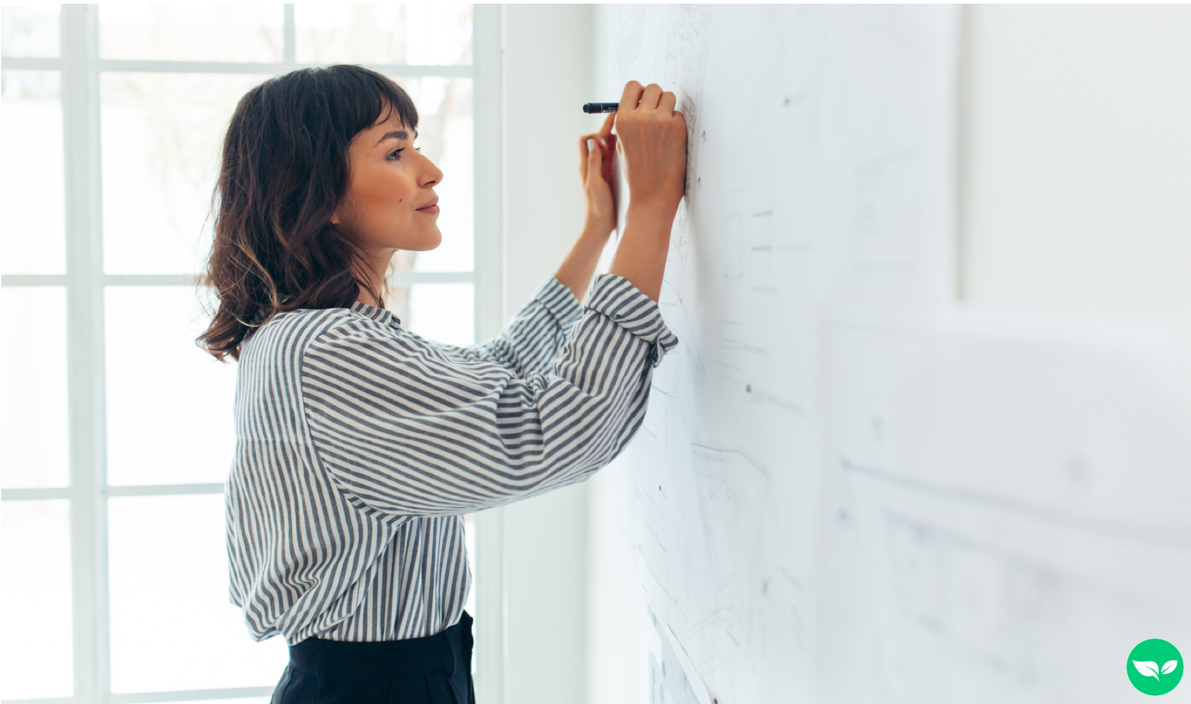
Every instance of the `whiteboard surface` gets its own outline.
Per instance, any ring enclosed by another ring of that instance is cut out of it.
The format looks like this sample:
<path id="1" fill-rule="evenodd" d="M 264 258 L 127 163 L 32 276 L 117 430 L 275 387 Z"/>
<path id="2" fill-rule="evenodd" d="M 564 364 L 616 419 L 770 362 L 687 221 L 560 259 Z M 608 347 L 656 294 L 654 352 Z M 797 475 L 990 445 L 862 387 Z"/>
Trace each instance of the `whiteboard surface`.
<path id="1" fill-rule="evenodd" d="M 1150 636 L 1191 645 L 1191 605 L 1177 594 L 1191 583 L 1191 524 L 1183 508 L 1191 497 L 1191 392 L 1187 369 L 1191 346 L 1179 334 L 967 311 L 955 305 L 955 88 L 958 10 L 950 7 L 610 6 L 612 78 L 602 93 L 617 96 L 625 81 L 655 82 L 677 94 L 690 136 L 686 196 L 676 218 L 659 306 L 681 343 L 656 370 L 646 421 L 611 471 L 620 481 L 618 560 L 630 587 L 658 621 L 645 631 L 666 634 L 650 664 L 654 684 L 675 681 L 662 662 L 684 662 L 684 685 L 650 687 L 651 699 L 729 702 L 808 701 L 1117 701 L 1134 693 L 1123 671 L 1129 649 Z"/>

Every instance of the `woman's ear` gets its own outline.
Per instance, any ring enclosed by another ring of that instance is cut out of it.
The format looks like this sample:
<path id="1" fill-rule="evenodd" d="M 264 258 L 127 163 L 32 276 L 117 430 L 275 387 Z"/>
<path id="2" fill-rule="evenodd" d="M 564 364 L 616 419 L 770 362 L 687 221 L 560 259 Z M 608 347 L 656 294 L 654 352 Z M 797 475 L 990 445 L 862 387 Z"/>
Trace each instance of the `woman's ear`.
<path id="1" fill-rule="evenodd" d="M 337 226 L 341 225 L 341 220 L 345 215 L 350 217 L 349 207 L 345 197 L 342 202 L 335 208 L 330 219 L 331 223 Z"/>
<path id="2" fill-rule="evenodd" d="M 339 227 L 342 232 L 346 233 L 354 228 L 354 224 L 356 221 L 357 215 L 351 193 L 349 192 L 343 195 L 333 209 L 330 219 L 331 224 Z"/>

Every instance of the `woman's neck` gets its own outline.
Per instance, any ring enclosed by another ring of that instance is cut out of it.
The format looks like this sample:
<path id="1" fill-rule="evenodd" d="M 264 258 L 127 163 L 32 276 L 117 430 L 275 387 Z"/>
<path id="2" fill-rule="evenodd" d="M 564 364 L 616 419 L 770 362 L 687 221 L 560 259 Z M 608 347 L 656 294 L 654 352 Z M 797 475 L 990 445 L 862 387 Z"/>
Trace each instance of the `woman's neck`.
<path id="1" fill-rule="evenodd" d="M 368 252 L 370 265 L 368 273 L 369 277 L 369 282 L 378 295 L 383 295 L 382 288 L 392 255 L 397 250 L 386 250 L 382 253 Z M 356 301 L 380 308 L 385 308 L 384 302 L 374 300 L 364 286 L 360 286 L 359 295 Z"/>

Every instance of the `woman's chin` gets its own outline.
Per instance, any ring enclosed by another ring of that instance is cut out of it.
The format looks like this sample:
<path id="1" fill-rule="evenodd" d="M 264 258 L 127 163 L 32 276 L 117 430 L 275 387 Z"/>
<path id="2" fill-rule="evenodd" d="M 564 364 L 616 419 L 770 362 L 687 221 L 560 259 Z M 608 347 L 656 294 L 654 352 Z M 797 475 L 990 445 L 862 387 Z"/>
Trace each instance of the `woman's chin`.
<path id="1" fill-rule="evenodd" d="M 437 238 L 433 240 L 431 244 L 422 251 L 427 251 L 431 250 L 436 249 L 442 244 L 442 236 L 440 232 Z"/>
<path id="2" fill-rule="evenodd" d="M 441 245 L 442 241 L 441 233 L 435 237 L 427 237 L 415 242 L 404 242 L 396 249 L 410 251 L 428 251 L 436 249 Z"/>

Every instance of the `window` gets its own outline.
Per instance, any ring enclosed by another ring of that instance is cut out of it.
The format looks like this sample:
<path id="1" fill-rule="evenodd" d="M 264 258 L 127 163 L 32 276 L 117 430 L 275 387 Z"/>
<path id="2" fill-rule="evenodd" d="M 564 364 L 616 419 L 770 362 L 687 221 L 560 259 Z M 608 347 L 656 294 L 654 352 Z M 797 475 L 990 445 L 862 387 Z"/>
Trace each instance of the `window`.
<path id="1" fill-rule="evenodd" d="M 388 305 L 407 327 L 434 339 L 465 345 L 500 329 L 500 8 L 464 5 L 27 5 L 3 5 L 2 99 L 3 103 L 2 339 L 4 640 L 0 668 L 3 701 L 140 702 L 198 700 L 267 701 L 288 657 L 282 638 L 252 643 L 236 608 L 228 602 L 222 487 L 235 445 L 231 418 L 236 366 L 217 363 L 192 343 L 205 326 L 194 279 L 213 238 L 209 208 L 223 131 L 239 97 L 268 77 L 308 65 L 357 63 L 394 77 L 420 108 L 420 145 L 445 173 L 441 186 L 443 245 L 433 252 L 401 254 Z M 499 549 L 480 559 L 469 610 L 477 616 L 477 687 L 483 689 L 485 667 L 496 673 L 503 653 L 485 657 L 485 643 L 500 643 L 499 602 Z M 479 517 L 480 554 L 500 540 L 498 514 Z M 468 517 L 469 552 L 475 557 L 475 521 Z"/>

